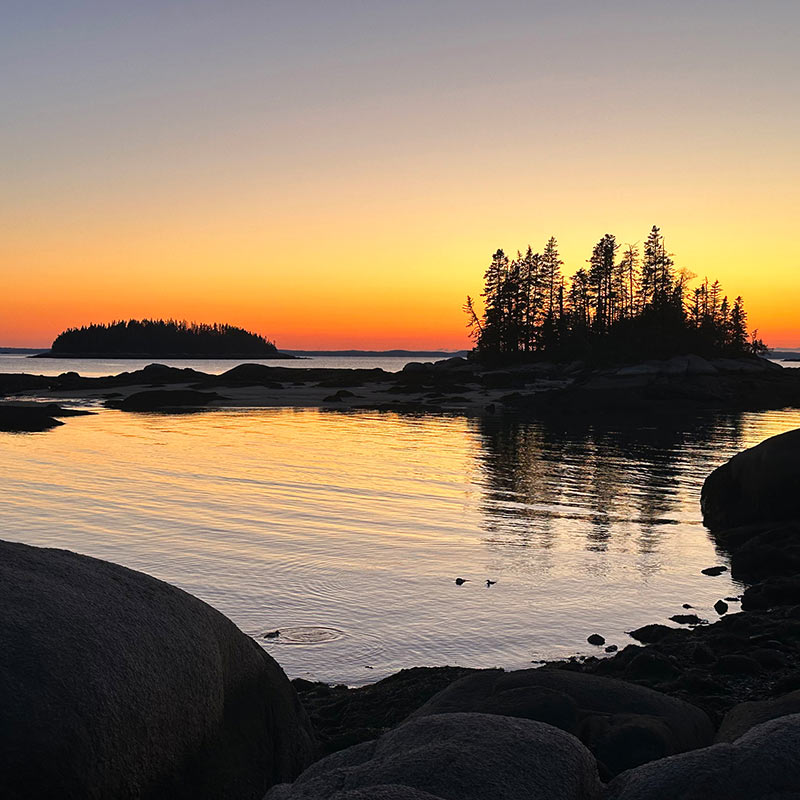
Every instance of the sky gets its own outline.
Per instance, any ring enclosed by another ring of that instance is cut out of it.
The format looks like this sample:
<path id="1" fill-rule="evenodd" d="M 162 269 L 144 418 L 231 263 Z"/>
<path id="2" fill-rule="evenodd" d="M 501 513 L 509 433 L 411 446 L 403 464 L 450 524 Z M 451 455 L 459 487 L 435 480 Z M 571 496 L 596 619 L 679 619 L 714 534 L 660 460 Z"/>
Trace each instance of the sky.
<path id="1" fill-rule="evenodd" d="M 475 2 L 471 0 L 249 0 L 158 0 L 36 3 L 0 0 L 0 275 L 0 346 L 46 346 L 63 328 L 124 318 L 160 317 L 236 324 L 262 333 L 286 348 L 460 348 L 468 345 L 462 302 L 481 291 L 483 272 L 494 250 L 540 249 L 550 235 L 557 236 L 568 275 L 585 264 L 594 242 L 610 231 L 623 243 L 642 241 L 653 224 L 659 224 L 678 266 L 720 280 L 726 293 L 743 295 L 752 327 L 772 346 L 800 346 L 800 252 L 797 229 L 800 206 L 799 4 L 794 0 Z"/>

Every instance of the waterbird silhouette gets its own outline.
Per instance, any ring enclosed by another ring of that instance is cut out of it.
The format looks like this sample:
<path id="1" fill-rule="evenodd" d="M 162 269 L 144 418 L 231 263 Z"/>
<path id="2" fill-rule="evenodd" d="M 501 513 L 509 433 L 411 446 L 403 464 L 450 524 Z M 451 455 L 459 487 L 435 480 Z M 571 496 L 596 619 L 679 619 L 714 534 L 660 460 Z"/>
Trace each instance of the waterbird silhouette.
<path id="1" fill-rule="evenodd" d="M 272 639 L 276 638 L 280 636 L 280 632 L 279 630 L 275 630 L 275 631 L 265 633 L 263 638 Z"/>
<path id="2" fill-rule="evenodd" d="M 498 581 L 486 579 L 486 584 L 487 588 L 492 586 L 493 585 Z"/>
<path id="3" fill-rule="evenodd" d="M 463 584 L 469 580 L 470 579 L 465 579 L 458 577 L 455 580 L 455 584 L 459 586 L 463 585 Z"/>

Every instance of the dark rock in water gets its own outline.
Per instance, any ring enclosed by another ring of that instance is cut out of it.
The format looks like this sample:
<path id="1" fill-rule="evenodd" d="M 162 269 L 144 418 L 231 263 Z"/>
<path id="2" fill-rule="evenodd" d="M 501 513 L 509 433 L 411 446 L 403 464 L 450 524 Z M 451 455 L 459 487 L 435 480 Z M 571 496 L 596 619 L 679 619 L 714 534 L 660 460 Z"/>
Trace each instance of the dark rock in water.
<path id="1" fill-rule="evenodd" d="M 618 646 L 613 644 L 604 648 L 605 652 L 609 653 L 613 653 L 618 651 Z"/>
<path id="2" fill-rule="evenodd" d="M 734 578 L 751 582 L 778 575 L 791 575 L 800 572 L 800 522 L 793 521 L 740 528 L 716 533 L 715 537 L 719 544 L 731 552 L 731 565 Z"/>
<path id="3" fill-rule="evenodd" d="M 0 431 L 7 432 L 39 432 L 49 430 L 63 424 L 58 418 L 89 415 L 93 413 L 85 410 L 67 409 L 53 403 L 35 403 L 30 402 L 21 404 L 0 404 Z"/>
<path id="4" fill-rule="evenodd" d="M 690 625 L 694 626 L 703 624 L 707 624 L 707 620 L 701 619 L 695 614 L 677 614 L 670 617 L 670 620 L 682 625 Z"/>
<path id="5" fill-rule="evenodd" d="M 458 712 L 479 712 L 538 719 L 546 713 L 548 722 L 570 731 L 574 718 L 569 708 L 577 708 L 578 737 L 595 753 L 609 773 L 614 774 L 653 758 L 658 758 L 710 743 L 713 735 L 713 728 L 706 714 L 694 706 L 643 687 L 608 678 L 563 670 L 533 669 L 506 673 L 495 670 L 480 671 L 453 683 L 412 714 L 411 718 Z"/>
<path id="6" fill-rule="evenodd" d="M 792 800 L 797 798 L 800 785 L 800 760 L 796 757 L 800 746 L 800 715 L 794 714 L 769 721 L 752 729 L 732 744 L 722 743 L 644 765 L 619 776 L 609 786 L 607 800 L 670 800 L 702 798 L 706 800 Z"/>
<path id="7" fill-rule="evenodd" d="M 800 603 L 800 575 L 789 577 L 780 577 L 769 579 L 748 588 L 742 596 L 742 609 L 746 611 L 765 609 L 781 605 L 792 605 Z"/>
<path id="8" fill-rule="evenodd" d="M 701 495 L 701 506 L 705 524 L 712 529 L 729 529 L 747 524 L 790 520 L 798 518 L 797 498 L 800 494 L 800 428 L 770 438 L 756 446 L 743 451 L 712 472 L 705 481 Z"/>
<path id="9" fill-rule="evenodd" d="M 293 779 L 310 761 L 312 745 L 308 723 L 292 687 L 276 662 L 222 614 L 189 594 L 149 576 L 113 564 L 67 552 L 0 541 L 0 627 L 4 637 L 0 653 L 0 796 L 9 800 L 38 797 L 67 798 L 259 798 L 274 783 Z"/>
<path id="10" fill-rule="evenodd" d="M 718 615 L 723 615 L 727 612 L 729 608 L 728 604 L 723 600 L 719 600 L 713 605 L 714 609 Z"/>
<path id="11" fill-rule="evenodd" d="M 771 700 L 745 702 L 733 707 L 724 717 L 717 733 L 715 741 L 720 742 L 733 742 L 753 728 L 770 720 L 793 714 L 800 714 L 800 691 L 795 691 Z"/>
<path id="12" fill-rule="evenodd" d="M 604 645 L 606 641 L 604 637 L 600 635 L 595 633 L 586 638 L 588 643 L 596 646 L 600 646 Z"/>
<path id="13" fill-rule="evenodd" d="M 47 390 L 55 380 L 52 378 L 43 376 L 31 375 L 24 373 L 0 373 L 0 397 L 24 391 L 33 390 Z"/>
<path id="14" fill-rule="evenodd" d="M 701 570 L 701 573 L 710 576 L 717 576 L 722 574 L 728 570 L 727 566 L 719 565 L 717 566 L 710 567 Z"/>
<path id="15" fill-rule="evenodd" d="M 329 756 L 308 769 L 291 785 L 276 786 L 264 800 L 377 800 L 382 797 L 397 800 L 489 800 L 493 798 L 512 800 L 592 800 L 600 797 L 601 787 L 594 758 L 577 739 L 548 725 L 529 720 L 475 713 L 457 713 L 413 719 L 374 741 L 366 742 Z"/>
<path id="16" fill-rule="evenodd" d="M 670 634 L 673 629 L 668 626 L 657 624 L 650 624 L 629 632 L 631 637 L 646 644 L 657 642 Z"/>
<path id="17" fill-rule="evenodd" d="M 685 609 L 690 609 L 694 608 L 691 604 L 685 603 L 681 606 Z"/>
<path id="18" fill-rule="evenodd" d="M 39 432 L 49 430 L 64 424 L 40 407 L 34 406 L 12 406 L 0 405 L 0 432 Z"/>
<path id="19" fill-rule="evenodd" d="M 125 411 L 157 411 L 181 408 L 197 408 L 206 406 L 212 402 L 223 398 L 215 392 L 203 392 L 187 389 L 181 390 L 159 390 L 136 392 L 121 400 L 115 400 L 107 401 L 107 406 Z"/>

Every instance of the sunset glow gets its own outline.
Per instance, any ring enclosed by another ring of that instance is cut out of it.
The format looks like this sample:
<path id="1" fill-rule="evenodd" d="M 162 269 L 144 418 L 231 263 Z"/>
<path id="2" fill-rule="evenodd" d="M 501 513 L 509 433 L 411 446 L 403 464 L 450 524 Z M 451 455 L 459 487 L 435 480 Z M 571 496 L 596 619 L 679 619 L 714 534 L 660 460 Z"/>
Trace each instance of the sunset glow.
<path id="1" fill-rule="evenodd" d="M 4 10 L 0 88 L 5 114 L 0 139 L 7 161 L 3 179 L 0 257 L 7 288 L 0 298 L 0 346 L 45 346 L 65 327 L 128 317 L 169 317 L 240 325 L 275 339 L 281 348 L 461 348 L 469 346 L 461 305 L 466 294 L 478 294 L 493 250 L 539 249 L 550 235 L 558 237 L 567 276 L 585 264 L 594 242 L 607 231 L 628 242 L 642 241 L 653 223 L 660 226 L 678 266 L 721 281 L 726 294 L 744 296 L 751 326 L 772 346 L 800 346 L 800 266 L 796 230 L 798 211 L 798 105 L 797 5 L 787 2 L 745 3 L 714 0 L 683 14 L 684 3 L 347 3 L 119 4 L 83 3 L 56 11 L 11 2 Z M 661 47 L 653 47 L 652 29 L 660 30 Z"/>

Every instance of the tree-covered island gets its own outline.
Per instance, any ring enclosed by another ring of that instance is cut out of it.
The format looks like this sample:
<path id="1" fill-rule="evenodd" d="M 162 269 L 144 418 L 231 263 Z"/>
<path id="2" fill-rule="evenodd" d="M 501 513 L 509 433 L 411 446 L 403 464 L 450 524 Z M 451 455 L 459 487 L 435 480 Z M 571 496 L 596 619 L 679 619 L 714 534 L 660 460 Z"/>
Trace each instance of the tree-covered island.
<path id="1" fill-rule="evenodd" d="M 94 324 L 66 330 L 55 338 L 50 351 L 39 356 L 56 358 L 73 357 L 104 357 L 127 358 L 151 357 L 190 358 L 293 358 L 278 351 L 274 342 L 260 335 L 235 326 L 224 324 L 206 324 L 172 320 L 130 320 L 102 324 Z"/>
<path id="2" fill-rule="evenodd" d="M 685 269 L 678 269 L 658 227 L 654 225 L 640 250 L 637 245 L 621 245 L 613 234 L 606 234 L 595 244 L 587 266 L 577 270 L 568 281 L 564 276 L 556 239 L 552 236 L 539 253 L 530 248 L 510 259 L 502 249 L 495 252 L 485 273 L 484 310 L 480 313 L 469 295 L 464 306 L 475 347 L 475 355 L 485 360 L 522 360 L 529 359 L 605 361 L 627 361 L 694 353 L 706 356 L 739 356 L 766 351 L 756 332 L 750 333 L 741 296 L 730 302 L 718 282 L 706 279 L 692 289 L 690 283 L 696 276 Z"/>

